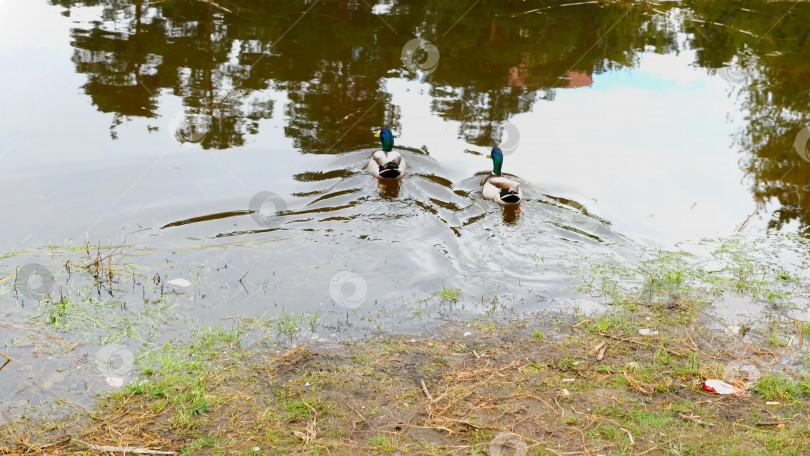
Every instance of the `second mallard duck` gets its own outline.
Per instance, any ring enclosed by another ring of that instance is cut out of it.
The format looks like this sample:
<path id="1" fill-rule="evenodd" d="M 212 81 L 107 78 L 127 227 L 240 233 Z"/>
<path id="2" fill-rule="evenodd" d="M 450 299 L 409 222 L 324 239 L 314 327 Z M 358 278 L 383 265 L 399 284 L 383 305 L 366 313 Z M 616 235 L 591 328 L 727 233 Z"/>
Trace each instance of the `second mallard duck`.
<path id="1" fill-rule="evenodd" d="M 390 128 L 383 128 L 380 132 L 379 136 L 382 144 L 382 150 L 374 153 L 370 158 L 368 169 L 375 176 L 379 178 L 388 178 L 395 179 L 403 176 L 406 169 L 406 164 L 399 152 L 392 150 L 394 143 L 394 138 Z"/>
<path id="2" fill-rule="evenodd" d="M 501 171 L 503 163 L 503 153 L 499 147 L 493 147 L 491 154 L 486 157 L 493 159 L 493 172 L 485 181 L 483 189 L 483 196 L 488 199 L 492 200 L 501 205 L 515 205 L 520 203 L 523 198 L 522 192 L 519 186 L 519 182 L 503 177 Z"/>

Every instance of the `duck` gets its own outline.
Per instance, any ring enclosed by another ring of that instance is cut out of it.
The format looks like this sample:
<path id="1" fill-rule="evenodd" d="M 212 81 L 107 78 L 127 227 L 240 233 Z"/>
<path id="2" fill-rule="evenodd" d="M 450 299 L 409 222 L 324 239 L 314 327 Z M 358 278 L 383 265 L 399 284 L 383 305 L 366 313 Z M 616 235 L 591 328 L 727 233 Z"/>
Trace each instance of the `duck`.
<path id="1" fill-rule="evenodd" d="M 511 206 L 519 204 L 523 199 L 523 195 L 519 186 L 519 182 L 503 177 L 501 171 L 503 163 L 503 154 L 500 148 L 496 146 L 492 150 L 491 154 L 486 157 L 491 158 L 493 162 L 493 173 L 485 180 L 483 188 L 483 196 L 487 199 L 491 200 L 499 204 Z"/>
<path id="2" fill-rule="evenodd" d="M 399 152 L 392 150 L 394 143 L 394 139 L 393 134 L 389 128 L 382 128 L 379 134 L 374 136 L 380 137 L 382 146 L 382 150 L 374 152 L 370 159 L 368 168 L 371 174 L 378 178 L 385 179 L 396 179 L 400 178 L 405 174 L 406 168 L 406 164 L 404 159 Z"/>

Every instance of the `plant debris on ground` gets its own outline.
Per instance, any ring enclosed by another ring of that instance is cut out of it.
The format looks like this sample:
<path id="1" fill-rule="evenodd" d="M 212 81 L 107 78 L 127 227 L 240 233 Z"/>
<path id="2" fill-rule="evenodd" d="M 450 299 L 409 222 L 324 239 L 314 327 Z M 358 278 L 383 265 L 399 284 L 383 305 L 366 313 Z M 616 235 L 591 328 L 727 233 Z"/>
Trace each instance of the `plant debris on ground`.
<path id="1" fill-rule="evenodd" d="M 705 313 L 679 301 L 662 305 L 624 308 L 596 316 L 546 315 L 509 322 L 476 321 L 444 327 L 440 335 L 413 339 L 402 336 L 335 346 L 299 346 L 281 351 L 269 344 L 243 349 L 239 337 L 224 331 L 212 332 L 187 346 L 165 348 L 153 356 L 140 381 L 103 400 L 93 418 L 81 415 L 64 424 L 16 420 L 0 434 L 7 445 L 0 453 L 109 454 L 147 450 L 157 454 L 345 454 L 487 455 L 708 454 L 718 455 L 803 454 L 810 445 L 810 380 L 789 366 L 805 365 L 803 336 L 789 347 L 763 343 L 755 346 L 732 332 L 709 330 Z M 706 379 L 720 379 L 746 388 L 741 397 L 719 395 L 701 388 Z M 752 378 L 751 367 L 762 374 Z"/>

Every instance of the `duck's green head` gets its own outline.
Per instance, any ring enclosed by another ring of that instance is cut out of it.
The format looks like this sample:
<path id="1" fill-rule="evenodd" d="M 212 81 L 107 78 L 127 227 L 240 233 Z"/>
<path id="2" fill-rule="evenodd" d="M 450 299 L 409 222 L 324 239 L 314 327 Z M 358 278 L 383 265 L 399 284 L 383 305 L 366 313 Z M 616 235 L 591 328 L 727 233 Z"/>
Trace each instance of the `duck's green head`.
<path id="1" fill-rule="evenodd" d="M 500 148 L 496 146 L 492 150 L 491 154 L 486 157 L 491 158 L 493 162 L 493 175 L 501 175 L 501 171 L 503 163 L 503 154 Z"/>
<path id="2" fill-rule="evenodd" d="M 379 136 L 382 144 L 383 151 L 387 152 L 392 150 L 394 143 L 394 139 L 393 134 L 389 128 L 385 127 L 386 128 L 382 128 L 378 136 Z"/>

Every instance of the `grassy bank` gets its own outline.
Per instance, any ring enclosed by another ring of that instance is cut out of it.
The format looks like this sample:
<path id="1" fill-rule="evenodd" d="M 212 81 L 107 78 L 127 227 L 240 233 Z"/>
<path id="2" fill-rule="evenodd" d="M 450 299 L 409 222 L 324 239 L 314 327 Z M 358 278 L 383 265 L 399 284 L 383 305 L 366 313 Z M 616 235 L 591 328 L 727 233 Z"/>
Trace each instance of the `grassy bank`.
<path id="1" fill-rule="evenodd" d="M 168 346 L 143 361 L 143 380 L 104 400 L 92 419 L 85 415 L 65 424 L 16 422 L 5 431 L 20 446 L 15 450 L 59 454 L 97 454 L 106 447 L 125 447 L 191 454 L 521 454 L 714 454 L 719 455 L 802 454 L 810 444 L 810 379 L 781 368 L 788 357 L 804 364 L 803 334 L 789 348 L 766 340 L 754 346 L 736 334 L 709 330 L 704 311 L 675 300 L 665 305 L 625 307 L 599 316 L 545 316 L 511 322 L 475 321 L 444 328 L 440 335 L 416 339 L 401 337 L 328 347 L 300 346 L 282 351 L 271 345 L 242 350 L 240 336 L 236 331 L 211 331 L 198 335 L 195 343 L 181 347 Z M 748 389 L 742 397 L 721 396 L 701 389 L 704 379 L 724 377 Z M 763 374 L 758 378 L 746 378 L 728 366 L 753 365 Z"/>

